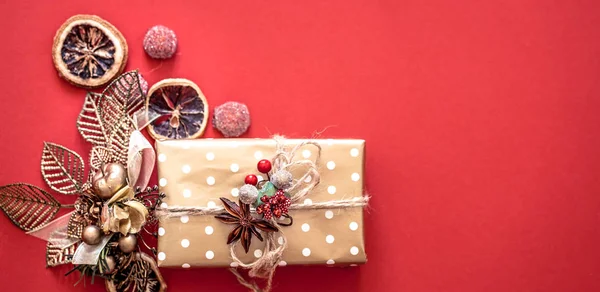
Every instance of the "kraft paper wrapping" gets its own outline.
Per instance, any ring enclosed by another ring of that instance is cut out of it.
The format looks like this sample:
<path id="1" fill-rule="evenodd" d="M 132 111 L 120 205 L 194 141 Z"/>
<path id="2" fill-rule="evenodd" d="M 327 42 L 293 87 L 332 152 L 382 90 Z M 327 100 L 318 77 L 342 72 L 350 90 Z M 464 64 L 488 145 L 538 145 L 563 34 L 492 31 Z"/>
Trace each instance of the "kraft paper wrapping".
<path id="1" fill-rule="evenodd" d="M 276 142 L 271 139 L 199 139 L 195 140 L 179 140 L 157 141 L 159 187 L 167 195 L 163 202 L 172 206 L 222 206 L 219 197 L 225 197 L 237 203 L 238 188 L 243 186 L 245 176 L 252 173 L 260 175 L 255 167 L 259 159 L 272 159 L 276 149 Z M 281 227 L 289 242 L 280 266 L 288 264 L 346 265 L 366 262 L 363 233 L 363 209 L 359 207 L 342 209 L 292 210 L 290 214 L 294 220 L 293 226 Z M 226 238 L 234 226 L 221 223 L 210 214 L 177 218 L 160 218 L 158 245 L 158 265 L 162 267 L 212 267 L 233 266 Z M 312 140 L 322 146 L 321 158 L 318 164 L 322 182 L 306 197 L 314 202 L 324 202 L 363 196 L 364 140 Z M 237 255 L 243 262 L 248 263 L 261 256 L 263 243 L 254 237 L 249 252 L 245 254 L 241 245 L 237 244 Z M 315 159 L 316 147 L 306 145 L 296 155 L 296 159 Z M 306 140 L 286 140 L 286 145 L 293 146 Z M 298 169 L 292 172 L 297 179 L 302 170 Z"/>

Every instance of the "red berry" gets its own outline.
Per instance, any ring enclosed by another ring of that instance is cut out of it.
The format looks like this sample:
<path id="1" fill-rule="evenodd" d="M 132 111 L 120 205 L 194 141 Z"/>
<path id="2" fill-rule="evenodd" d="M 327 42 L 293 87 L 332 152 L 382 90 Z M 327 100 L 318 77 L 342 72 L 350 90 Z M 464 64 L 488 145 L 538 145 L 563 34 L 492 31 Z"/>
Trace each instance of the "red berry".
<path id="1" fill-rule="evenodd" d="M 266 195 L 262 196 L 260 199 L 263 203 L 267 203 L 269 201 L 269 197 Z"/>
<path id="2" fill-rule="evenodd" d="M 282 190 L 277 190 L 275 194 L 275 195 L 280 196 L 284 196 L 284 191 Z"/>
<path id="3" fill-rule="evenodd" d="M 278 203 L 278 198 L 275 196 L 269 198 L 269 203 L 273 205 L 279 204 Z"/>
<path id="4" fill-rule="evenodd" d="M 272 168 L 271 163 L 270 161 L 266 159 L 263 159 L 258 162 L 257 167 L 258 171 L 262 173 L 268 173 L 271 169 Z"/>
<path id="5" fill-rule="evenodd" d="M 262 206 L 263 205 L 259 206 L 256 208 L 256 212 L 259 214 L 262 214 L 263 213 L 263 209 Z"/>
<path id="6" fill-rule="evenodd" d="M 258 179 L 256 175 L 252 174 L 245 176 L 245 184 L 248 184 L 256 186 L 258 182 Z"/>
<path id="7" fill-rule="evenodd" d="M 281 217 L 282 213 L 282 210 L 278 208 L 277 208 L 273 210 L 273 215 L 277 218 Z"/>
<path id="8" fill-rule="evenodd" d="M 265 209 L 265 213 L 266 213 L 271 210 L 271 205 L 269 203 L 265 203 L 261 206 L 265 206 L 263 208 Z"/>

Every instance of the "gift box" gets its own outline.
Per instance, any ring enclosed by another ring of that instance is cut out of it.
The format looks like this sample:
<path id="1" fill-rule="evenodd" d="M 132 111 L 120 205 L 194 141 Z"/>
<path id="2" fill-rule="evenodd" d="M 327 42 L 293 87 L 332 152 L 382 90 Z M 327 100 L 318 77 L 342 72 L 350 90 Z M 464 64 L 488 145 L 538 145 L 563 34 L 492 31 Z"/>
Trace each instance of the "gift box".
<path id="1" fill-rule="evenodd" d="M 219 197 L 225 197 L 237 203 L 240 189 L 247 174 L 259 174 L 256 169 L 258 160 L 274 158 L 278 142 L 273 139 L 197 139 L 193 140 L 169 140 L 156 142 L 159 184 L 161 191 L 166 194 L 163 207 L 175 206 L 182 207 L 211 207 L 222 206 Z M 289 214 L 293 219 L 292 226 L 280 228 L 288 240 L 280 266 L 290 264 L 345 265 L 366 263 L 363 232 L 363 207 L 323 207 L 314 209 L 290 210 Z M 236 266 L 230 255 L 227 238 L 233 227 L 219 221 L 212 215 L 186 215 L 178 217 L 160 217 L 158 235 L 158 266 L 163 267 L 213 267 Z M 312 204 L 363 197 L 364 159 L 364 140 L 350 139 L 329 139 L 325 140 L 309 140 L 321 146 L 320 158 L 317 162 L 320 182 L 299 204 Z M 262 256 L 264 243 L 254 238 L 247 254 L 240 245 L 236 246 L 236 254 L 242 262 L 250 262 Z M 304 145 L 297 152 L 294 159 L 316 159 L 318 149 L 311 145 Z M 289 148 L 308 140 L 286 139 L 283 143 Z M 301 177 L 303 170 L 299 168 L 291 171 L 295 179 Z M 283 244 L 283 238 L 278 239 L 279 244 Z M 309 181 L 311 176 L 304 179 Z"/>

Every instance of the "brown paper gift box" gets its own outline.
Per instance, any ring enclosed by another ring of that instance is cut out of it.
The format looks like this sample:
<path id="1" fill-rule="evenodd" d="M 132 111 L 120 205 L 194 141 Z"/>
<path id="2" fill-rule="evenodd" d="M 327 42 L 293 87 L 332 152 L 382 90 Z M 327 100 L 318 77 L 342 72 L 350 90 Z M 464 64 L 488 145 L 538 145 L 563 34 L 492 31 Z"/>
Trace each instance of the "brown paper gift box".
<path id="1" fill-rule="evenodd" d="M 218 197 L 226 197 L 237 203 L 238 188 L 243 185 L 245 176 L 252 173 L 260 175 L 255 167 L 259 159 L 272 159 L 276 149 L 276 142 L 272 139 L 196 139 L 192 140 L 177 140 L 157 141 L 156 146 L 158 161 L 159 186 L 166 195 L 164 202 L 167 206 L 205 207 L 222 205 Z M 280 266 L 291 264 L 348 265 L 366 262 L 363 233 L 363 209 L 359 207 L 342 209 L 292 210 L 290 214 L 294 220 L 293 225 L 282 229 L 288 241 Z M 195 266 L 206 267 L 233 266 L 226 238 L 234 226 L 221 223 L 211 215 L 160 218 L 158 245 L 158 264 L 162 267 L 187 267 Z M 322 149 L 318 166 L 322 181 L 307 197 L 312 203 L 361 197 L 363 191 L 364 140 L 326 139 L 328 140 L 310 140 L 319 143 Z M 263 243 L 254 237 L 249 253 L 245 254 L 241 245 L 237 245 L 237 256 L 247 264 L 262 255 Z M 315 159 L 316 147 L 306 145 L 295 154 L 298 159 Z M 285 144 L 291 147 L 306 140 L 287 139 Z M 299 177 L 293 171 L 295 179 Z"/>

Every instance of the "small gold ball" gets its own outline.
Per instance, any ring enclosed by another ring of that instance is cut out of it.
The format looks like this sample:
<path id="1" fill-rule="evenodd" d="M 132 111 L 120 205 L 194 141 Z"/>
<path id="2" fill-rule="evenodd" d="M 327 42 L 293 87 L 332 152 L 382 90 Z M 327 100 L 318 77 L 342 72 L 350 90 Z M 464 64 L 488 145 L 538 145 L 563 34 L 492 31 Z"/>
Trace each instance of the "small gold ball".
<path id="1" fill-rule="evenodd" d="M 109 200 L 114 194 L 127 184 L 127 172 L 124 166 L 120 164 L 116 163 L 107 163 L 100 169 L 95 173 L 92 182 L 92 186 L 96 195 L 98 195 L 101 199 L 105 200 Z"/>
<path id="2" fill-rule="evenodd" d="M 134 251 L 137 245 L 137 239 L 135 235 L 133 234 L 129 234 L 126 236 L 124 236 L 119 239 L 118 244 L 120 249 L 125 253 L 130 253 Z"/>
<path id="3" fill-rule="evenodd" d="M 116 267 L 116 261 L 113 256 L 107 256 L 105 260 L 108 268 L 104 272 L 104 274 L 112 274 L 114 271 Z"/>
<path id="4" fill-rule="evenodd" d="M 101 228 L 95 225 L 90 225 L 86 227 L 85 227 L 82 234 L 82 241 L 89 245 L 95 245 L 99 244 L 102 238 L 102 233 Z"/>

